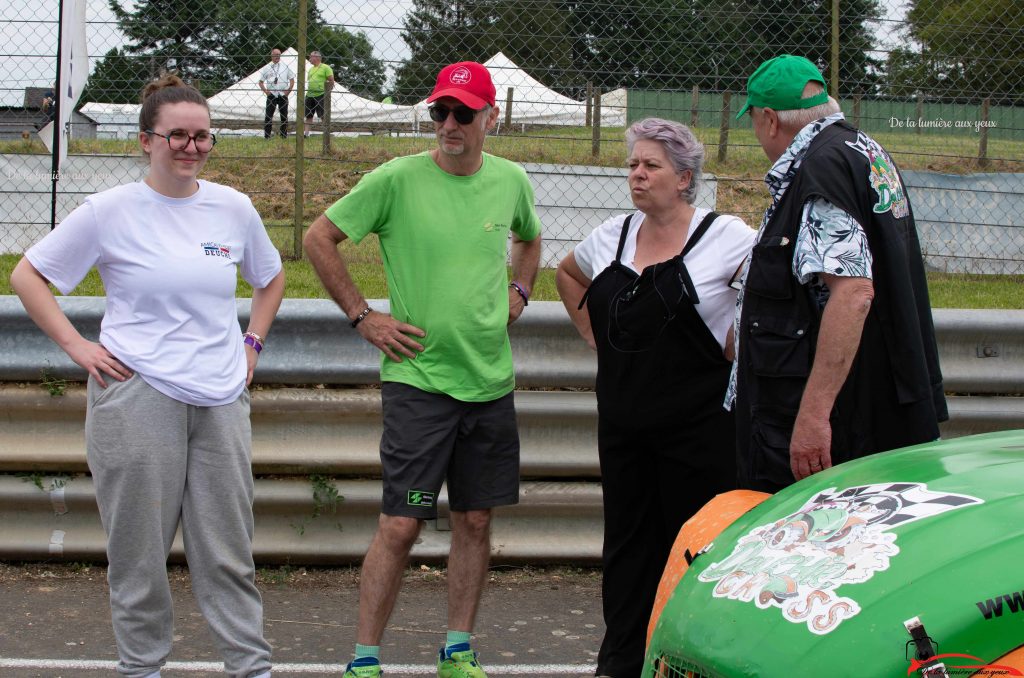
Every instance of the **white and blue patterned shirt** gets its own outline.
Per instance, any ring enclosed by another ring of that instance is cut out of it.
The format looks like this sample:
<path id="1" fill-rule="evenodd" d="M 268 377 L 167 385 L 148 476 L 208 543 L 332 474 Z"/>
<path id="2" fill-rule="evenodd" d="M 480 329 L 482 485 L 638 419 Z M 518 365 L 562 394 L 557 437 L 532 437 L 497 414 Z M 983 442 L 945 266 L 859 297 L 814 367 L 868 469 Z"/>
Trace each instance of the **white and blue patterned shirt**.
<path id="1" fill-rule="evenodd" d="M 821 309 L 827 304 L 829 292 L 821 277 L 822 273 L 839 276 L 871 278 L 872 257 L 863 227 L 849 214 L 823 198 L 814 198 L 804 205 L 794 253 L 792 272 L 801 285 L 805 285 Z M 795 175 L 811 142 L 822 129 L 845 118 L 841 111 L 806 125 L 797 135 L 766 175 L 765 181 L 772 199 L 752 247 L 756 245 Z M 736 395 L 737 371 L 741 347 L 739 328 L 744 292 L 741 286 L 737 299 L 734 321 L 734 340 L 735 358 L 724 403 L 724 408 L 731 411 Z M 740 281 L 745 284 L 751 259 L 749 253 L 744 262 Z"/>

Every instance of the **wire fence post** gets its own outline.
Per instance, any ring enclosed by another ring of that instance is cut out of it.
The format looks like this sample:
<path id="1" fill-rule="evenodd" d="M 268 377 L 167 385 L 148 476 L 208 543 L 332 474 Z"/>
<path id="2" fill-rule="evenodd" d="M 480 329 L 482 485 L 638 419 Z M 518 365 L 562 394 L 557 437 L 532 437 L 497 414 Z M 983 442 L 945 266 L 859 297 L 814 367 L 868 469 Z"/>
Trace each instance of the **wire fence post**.
<path id="1" fill-rule="evenodd" d="M 508 87 L 507 89 L 505 107 L 505 129 L 512 132 L 512 112 L 514 92 L 514 87 Z"/>
<path id="2" fill-rule="evenodd" d="M 304 139 L 307 132 L 304 107 L 306 70 L 307 0 L 298 0 L 298 16 L 296 93 L 296 115 L 294 193 L 293 220 L 293 257 L 298 261 L 302 256 L 303 209 L 304 203 Z"/>
<path id="3" fill-rule="evenodd" d="M 591 151 L 593 158 L 600 157 L 601 118 L 601 88 L 595 87 L 593 91 L 593 114 L 592 137 L 592 147 Z"/>
<path id="4" fill-rule="evenodd" d="M 692 89 L 691 101 L 691 105 L 690 128 L 697 128 L 700 122 L 699 115 L 699 85 L 694 85 Z"/>
<path id="5" fill-rule="evenodd" d="M 728 139 L 729 129 L 731 117 L 731 92 L 727 90 L 723 92 L 723 99 L 721 115 L 718 155 L 717 157 L 719 162 L 725 162 L 727 157 Z"/>
<path id="6" fill-rule="evenodd" d="M 585 127 L 592 127 L 593 104 L 594 87 L 592 82 L 588 81 L 586 84 L 585 118 Z"/>
<path id="7" fill-rule="evenodd" d="M 832 0 L 831 23 L 831 64 L 830 68 L 831 94 L 837 101 L 839 98 L 839 64 L 840 42 L 840 0 Z"/>
<path id="8" fill-rule="evenodd" d="M 332 91 L 330 83 L 325 83 L 323 114 L 321 121 L 322 127 L 322 154 L 329 155 L 331 150 L 331 131 Z"/>
<path id="9" fill-rule="evenodd" d="M 987 152 L 988 146 L 988 126 L 990 111 L 990 97 L 985 97 L 982 102 L 979 135 L 979 165 L 983 167 L 988 164 Z"/>

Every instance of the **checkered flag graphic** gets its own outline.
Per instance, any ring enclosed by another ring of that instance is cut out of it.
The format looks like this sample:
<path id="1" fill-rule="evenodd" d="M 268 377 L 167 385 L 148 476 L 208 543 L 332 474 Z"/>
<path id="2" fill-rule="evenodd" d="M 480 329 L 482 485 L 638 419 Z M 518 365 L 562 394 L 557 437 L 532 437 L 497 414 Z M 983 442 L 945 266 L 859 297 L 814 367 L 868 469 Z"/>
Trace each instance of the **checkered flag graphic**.
<path id="1" fill-rule="evenodd" d="M 984 503 L 982 499 L 968 495 L 930 491 L 924 483 L 881 483 L 848 488 L 840 491 L 831 488 L 822 492 L 809 502 L 805 510 L 811 506 L 837 502 L 851 505 L 855 509 L 870 509 L 874 516 L 867 522 L 890 528 L 974 504 Z"/>

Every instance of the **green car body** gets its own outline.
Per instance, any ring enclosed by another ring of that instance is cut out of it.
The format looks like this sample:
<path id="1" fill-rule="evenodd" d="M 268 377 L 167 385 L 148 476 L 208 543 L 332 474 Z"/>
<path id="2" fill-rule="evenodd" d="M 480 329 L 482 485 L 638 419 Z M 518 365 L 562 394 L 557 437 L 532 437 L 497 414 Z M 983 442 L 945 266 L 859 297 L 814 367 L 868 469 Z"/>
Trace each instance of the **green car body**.
<path id="1" fill-rule="evenodd" d="M 935 654 L 961 654 L 990 663 L 1024 644 L 1024 430 L 979 435 L 904 448 L 846 463 L 798 482 L 761 503 L 727 527 L 693 561 L 662 610 L 650 642 L 643 676 L 705 676 L 709 678 L 824 676 L 909 676 L 915 649 L 904 623 L 917 616 L 936 645 Z M 945 666 L 978 666 L 977 660 L 951 656 Z"/>

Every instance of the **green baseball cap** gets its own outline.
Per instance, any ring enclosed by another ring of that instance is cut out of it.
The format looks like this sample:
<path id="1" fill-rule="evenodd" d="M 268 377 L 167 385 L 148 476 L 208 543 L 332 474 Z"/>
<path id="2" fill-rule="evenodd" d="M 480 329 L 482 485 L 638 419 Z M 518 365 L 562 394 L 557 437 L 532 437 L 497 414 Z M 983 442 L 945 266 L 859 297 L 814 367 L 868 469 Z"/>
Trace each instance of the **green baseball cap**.
<path id="1" fill-rule="evenodd" d="M 748 97 L 744 106 L 736 117 L 740 118 L 752 107 L 769 107 L 776 110 L 791 110 L 804 109 L 826 103 L 828 99 L 827 89 L 819 94 L 809 98 L 802 98 L 804 88 L 808 82 L 814 81 L 826 86 L 825 80 L 816 66 L 805 57 L 784 54 L 762 63 L 748 79 L 747 86 Z"/>

